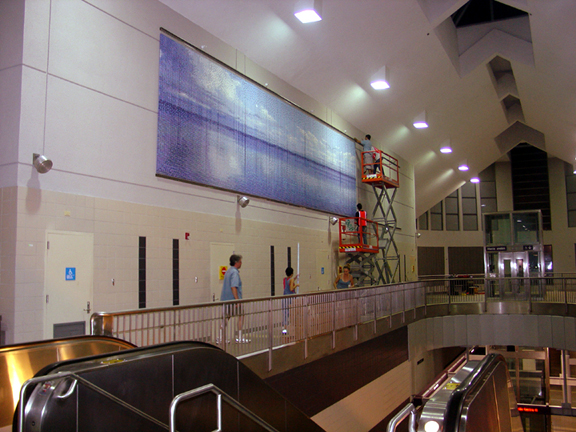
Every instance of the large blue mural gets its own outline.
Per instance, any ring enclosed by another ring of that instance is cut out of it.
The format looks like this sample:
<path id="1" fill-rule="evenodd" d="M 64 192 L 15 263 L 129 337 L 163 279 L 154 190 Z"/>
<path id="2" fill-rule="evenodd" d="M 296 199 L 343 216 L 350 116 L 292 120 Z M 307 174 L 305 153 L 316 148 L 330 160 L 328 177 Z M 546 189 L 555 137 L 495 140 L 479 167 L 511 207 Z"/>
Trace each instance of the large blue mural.
<path id="1" fill-rule="evenodd" d="M 354 141 L 298 108 L 192 48 L 161 34 L 160 42 L 159 97 L 157 159 L 157 175 L 237 192 L 341 215 L 354 215 L 356 198 L 356 162 Z"/>

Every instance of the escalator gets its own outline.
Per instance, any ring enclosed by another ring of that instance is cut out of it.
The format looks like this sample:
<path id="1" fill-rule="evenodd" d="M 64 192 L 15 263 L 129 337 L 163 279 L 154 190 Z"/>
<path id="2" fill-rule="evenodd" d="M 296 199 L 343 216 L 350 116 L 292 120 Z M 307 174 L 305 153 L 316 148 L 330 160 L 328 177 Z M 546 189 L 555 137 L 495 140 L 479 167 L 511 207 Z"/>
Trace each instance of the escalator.
<path id="1" fill-rule="evenodd" d="M 500 355 L 490 354 L 480 360 L 467 361 L 454 375 L 446 377 L 441 384 L 436 382 L 429 397 L 424 398 L 422 407 L 417 407 L 418 403 L 410 403 L 389 423 L 387 431 L 392 432 L 401 421 L 410 416 L 408 427 L 409 432 L 487 432 L 520 432 L 524 430 L 517 407 L 515 395 L 508 371 L 505 359 Z"/>
<path id="2" fill-rule="evenodd" d="M 177 342 L 128 350 L 113 354 L 99 355 L 51 364 L 40 371 L 22 387 L 19 406 L 15 415 L 14 430 L 32 432 L 100 431 L 104 430 L 150 432 L 170 430 L 187 431 L 211 431 L 215 430 L 238 431 L 323 431 L 320 427 L 274 390 L 236 358 L 216 347 L 199 342 Z M 191 394 L 198 388 L 207 390 Z"/>
<path id="3" fill-rule="evenodd" d="M 0 432 L 7 431 L 11 429 L 14 412 L 18 401 L 20 388 L 25 381 L 31 378 L 44 367 L 55 362 L 98 354 L 115 352 L 136 347 L 131 343 L 115 338 L 103 336 L 81 336 L 68 338 L 45 340 L 4 346 L 0 347 Z"/>

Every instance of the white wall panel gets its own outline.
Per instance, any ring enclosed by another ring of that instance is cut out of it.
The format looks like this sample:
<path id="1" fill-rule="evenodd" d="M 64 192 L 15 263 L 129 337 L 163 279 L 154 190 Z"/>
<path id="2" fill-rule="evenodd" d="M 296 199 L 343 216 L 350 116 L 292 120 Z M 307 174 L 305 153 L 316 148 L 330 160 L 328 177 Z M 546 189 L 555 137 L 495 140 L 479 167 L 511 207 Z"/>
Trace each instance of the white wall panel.
<path id="1" fill-rule="evenodd" d="M 20 103 L 22 66 L 16 66 L 0 71 L 0 132 L 0 169 L 9 164 L 17 162 L 17 149 L 19 137 L 20 113 Z M 0 186 L 9 186 L 3 183 Z"/>
<path id="2" fill-rule="evenodd" d="M 467 345 L 470 346 L 475 345 L 473 344 L 478 343 L 473 341 L 480 341 L 482 332 L 480 326 L 480 316 L 476 315 L 467 315 L 466 317 L 467 327 L 466 325 L 467 331 Z"/>
<path id="3" fill-rule="evenodd" d="M 157 40 L 125 24 L 119 20 L 81 1 L 52 2 L 49 61 L 49 73 L 77 84 L 145 108 L 152 111 L 157 111 L 158 72 L 159 45 Z"/>
<path id="4" fill-rule="evenodd" d="M 532 347 L 550 347 L 560 349 L 576 350 L 576 319 L 572 317 L 524 315 L 487 315 L 464 315 L 428 318 L 420 322 L 409 325 L 409 331 L 420 332 L 423 327 L 428 331 L 426 348 L 430 351 L 434 349 L 455 346 L 493 345 L 514 345 Z M 437 335 L 442 327 L 441 336 Z M 461 332 L 467 332 L 463 336 Z"/>
<path id="5" fill-rule="evenodd" d="M 549 316 L 537 316 L 537 326 L 538 338 L 541 342 L 541 346 L 550 347 L 548 346 L 553 346 L 553 335 L 556 331 L 555 328 L 553 332 L 552 320 L 553 318 Z"/>
<path id="6" fill-rule="evenodd" d="M 437 317 L 433 319 L 434 323 L 433 334 L 433 343 L 434 349 L 444 346 L 443 321 L 443 317 Z"/>
<path id="7" fill-rule="evenodd" d="M 114 98 L 51 76 L 48 82 L 48 97 L 45 153 L 53 159 L 56 168 L 73 173 L 134 183 L 145 184 L 155 183 L 156 155 L 156 114 L 152 112 Z"/>
<path id="8" fill-rule="evenodd" d="M 481 316 L 479 321 L 480 333 L 480 343 L 484 345 L 492 344 L 496 343 L 495 340 L 495 334 L 494 329 L 495 325 L 494 321 L 494 316 L 489 316 L 487 320 L 485 316 Z"/>
<path id="9" fill-rule="evenodd" d="M 565 324 L 564 328 L 565 334 L 564 333 L 566 349 L 572 350 L 576 350 L 576 319 L 572 317 L 567 317 L 563 320 L 565 320 Z"/>
<path id="10" fill-rule="evenodd" d="M 455 346 L 468 346 L 467 335 L 467 326 L 468 324 L 467 317 L 463 315 L 458 315 L 454 317 L 454 332 L 455 338 L 454 340 Z"/>
<path id="11" fill-rule="evenodd" d="M 44 154 L 44 137 L 46 86 L 46 73 L 26 66 L 22 69 L 22 78 L 21 107 L 19 141 L 17 148 L 19 161 L 28 164 L 30 173 L 35 171 L 31 165 L 33 153 Z M 26 167 L 22 169 L 26 172 Z M 51 154 L 46 156 L 50 158 Z"/>
<path id="12" fill-rule="evenodd" d="M 22 56 L 22 61 L 24 65 L 43 71 L 47 71 L 47 63 L 49 36 L 50 10 L 50 5 L 55 2 L 46 1 L 28 0 L 24 2 L 25 6 L 25 21 L 23 37 L 24 45 Z"/>
<path id="13" fill-rule="evenodd" d="M 24 2 L 21 0 L 1 0 L 0 5 L 0 71 L 12 67 L 19 66 L 22 62 L 24 15 Z"/>
<path id="14" fill-rule="evenodd" d="M 481 318 L 486 328 L 491 327 L 492 333 L 491 340 L 492 340 L 491 344 L 502 345 L 507 345 L 506 341 L 509 341 L 511 336 L 510 325 L 510 315 L 495 315 L 489 316 L 484 314 Z"/>
<path id="15" fill-rule="evenodd" d="M 455 337 L 455 321 L 454 316 L 447 316 L 443 318 L 443 340 L 442 342 L 444 346 L 456 346 Z"/>

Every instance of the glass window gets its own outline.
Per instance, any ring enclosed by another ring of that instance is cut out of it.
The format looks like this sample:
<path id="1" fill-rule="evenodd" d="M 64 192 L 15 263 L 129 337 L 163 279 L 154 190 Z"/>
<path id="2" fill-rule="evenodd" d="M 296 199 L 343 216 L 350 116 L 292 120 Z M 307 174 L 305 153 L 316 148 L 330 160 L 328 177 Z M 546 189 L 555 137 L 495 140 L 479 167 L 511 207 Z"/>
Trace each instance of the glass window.
<path id="1" fill-rule="evenodd" d="M 525 213 L 512 213 L 514 232 L 514 242 L 518 244 L 534 244 L 540 242 L 539 229 L 539 214 L 536 212 L 529 212 Z"/>
<path id="2" fill-rule="evenodd" d="M 421 230 L 428 230 L 428 212 L 423 213 L 418 219 L 418 229 Z"/>
<path id="3" fill-rule="evenodd" d="M 472 183 L 467 183 L 461 187 L 462 201 L 463 225 L 463 229 L 466 231 L 474 231 L 478 230 L 477 210 L 476 189 L 476 185 Z"/>
<path id="4" fill-rule="evenodd" d="M 442 207 L 442 202 L 440 202 L 434 206 L 430 211 L 430 225 L 432 230 L 439 230 L 439 231 L 443 230 Z"/>
<path id="5" fill-rule="evenodd" d="M 566 193 L 567 205 L 568 227 L 576 227 L 576 176 L 573 172 L 573 168 L 571 164 L 565 163 L 565 173 Z"/>
<path id="6" fill-rule="evenodd" d="M 479 185 L 481 210 L 482 213 L 498 212 L 497 205 L 496 185 L 495 176 L 495 164 L 493 164 L 487 168 L 478 175 L 481 181 Z"/>
<path id="7" fill-rule="evenodd" d="M 456 190 L 445 199 L 446 225 L 446 230 L 451 231 L 459 231 L 459 213 L 458 194 L 458 190 Z"/>
<path id="8" fill-rule="evenodd" d="M 478 222 L 477 215 L 465 215 L 467 214 L 463 215 L 463 227 L 464 231 L 477 231 L 478 229 Z"/>
<path id="9" fill-rule="evenodd" d="M 486 245 L 510 245 L 512 242 L 510 214 L 495 214 L 491 215 L 485 215 L 485 227 Z"/>

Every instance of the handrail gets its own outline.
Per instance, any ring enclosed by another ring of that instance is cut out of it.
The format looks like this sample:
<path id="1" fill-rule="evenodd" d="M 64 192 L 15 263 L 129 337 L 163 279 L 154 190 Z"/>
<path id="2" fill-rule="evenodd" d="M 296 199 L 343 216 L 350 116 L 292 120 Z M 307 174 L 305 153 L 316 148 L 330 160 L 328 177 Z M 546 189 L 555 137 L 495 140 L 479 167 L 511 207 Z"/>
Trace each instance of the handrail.
<path id="1" fill-rule="evenodd" d="M 444 418 L 444 431 L 457 431 L 456 426 L 459 420 L 466 396 L 482 381 L 486 374 L 491 372 L 499 362 L 505 362 L 504 358 L 500 355 L 494 354 L 490 354 L 483 358 L 473 370 L 460 384 L 453 392 L 446 406 Z"/>
<path id="2" fill-rule="evenodd" d="M 218 432 L 222 431 L 222 396 L 226 402 L 239 412 L 244 415 L 269 432 L 280 432 L 263 420 L 215 385 L 211 383 L 177 395 L 172 401 L 170 405 L 169 432 L 176 432 L 176 410 L 179 403 L 183 401 L 188 400 L 209 392 L 214 393 L 217 397 L 217 429 L 213 432 Z"/>
<path id="3" fill-rule="evenodd" d="M 83 378 L 77 375 L 73 372 L 60 372 L 53 374 L 32 378 L 26 381 L 21 388 L 20 393 L 20 402 L 18 408 L 18 432 L 24 432 L 24 418 L 26 403 L 25 397 L 27 390 L 30 385 L 37 384 L 49 381 L 70 377 L 75 380 L 66 393 L 58 396 L 58 398 L 66 398 L 70 396 L 76 388 L 76 383 L 79 382 L 115 403 L 131 411 L 137 415 L 167 430 L 169 429 L 168 425 L 160 421 L 130 404 L 115 396 Z"/>
<path id="4" fill-rule="evenodd" d="M 408 427 L 408 432 L 416 432 L 416 407 L 411 403 L 409 403 L 391 419 L 387 426 L 386 432 L 392 432 L 396 431 L 398 424 L 402 421 L 408 416 L 410 416 Z"/>
<path id="5" fill-rule="evenodd" d="M 232 302 L 218 302 L 150 309 L 140 309 L 108 313 L 102 312 L 94 313 L 91 318 L 92 334 L 114 336 L 140 346 L 182 340 L 194 340 L 212 343 L 239 356 L 268 351 L 271 357 L 273 348 L 304 341 L 307 353 L 307 341 L 317 336 L 331 334 L 334 340 L 337 330 L 369 324 L 375 336 L 381 327 L 376 325 L 377 321 L 384 319 L 388 320 L 387 326 L 392 328 L 392 316 L 399 315 L 402 324 L 409 318 L 417 319 L 416 310 L 422 308 L 424 318 L 430 313 L 432 307 L 442 307 L 448 314 L 461 305 L 480 306 L 466 309 L 470 313 L 486 313 L 492 304 L 513 303 L 520 305 L 529 313 L 543 310 L 538 304 L 555 305 L 556 313 L 568 315 L 576 309 L 568 307 L 576 304 L 576 278 L 561 278 L 547 276 L 526 278 L 456 278 L 416 281 L 368 287 L 314 292 L 290 296 L 290 302 L 285 302 L 286 297 L 280 296 L 241 300 Z M 234 323 L 227 323 L 226 306 L 241 304 L 244 317 L 243 332 L 247 343 L 234 344 Z M 288 336 L 282 333 L 283 316 L 289 317 Z"/>

